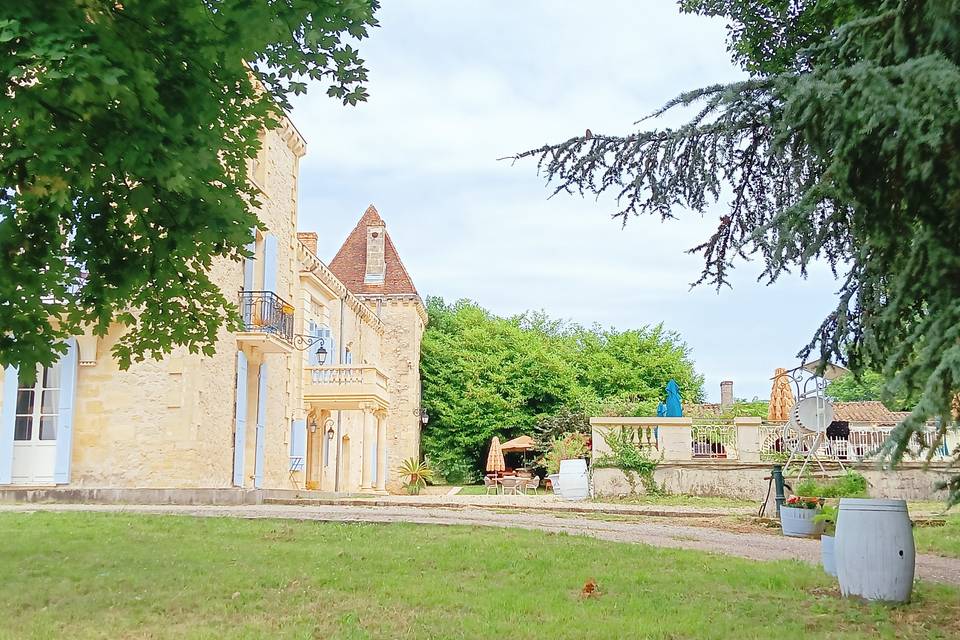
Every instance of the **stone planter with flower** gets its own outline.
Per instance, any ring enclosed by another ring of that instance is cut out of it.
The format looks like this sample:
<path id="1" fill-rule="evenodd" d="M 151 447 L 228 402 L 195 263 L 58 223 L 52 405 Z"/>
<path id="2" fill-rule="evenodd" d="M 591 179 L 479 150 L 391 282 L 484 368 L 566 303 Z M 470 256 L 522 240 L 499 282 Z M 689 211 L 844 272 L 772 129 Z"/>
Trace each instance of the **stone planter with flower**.
<path id="1" fill-rule="evenodd" d="M 780 509 L 780 516 L 782 531 L 785 536 L 796 537 L 818 537 L 822 534 L 824 527 L 824 522 L 814 520 L 819 513 L 823 502 L 821 498 L 815 497 L 791 496 Z"/>

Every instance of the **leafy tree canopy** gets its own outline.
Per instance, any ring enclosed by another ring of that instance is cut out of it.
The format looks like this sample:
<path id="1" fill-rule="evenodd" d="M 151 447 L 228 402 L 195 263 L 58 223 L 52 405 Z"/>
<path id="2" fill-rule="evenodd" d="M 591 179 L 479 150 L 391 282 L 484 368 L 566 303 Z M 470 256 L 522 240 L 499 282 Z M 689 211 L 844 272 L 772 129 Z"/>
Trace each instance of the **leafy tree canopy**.
<path id="1" fill-rule="evenodd" d="M 305 92 L 307 79 L 329 81 L 328 95 L 351 105 L 365 99 L 366 69 L 350 41 L 363 38 L 375 21 L 376 0 L 286 0 L 279 2 L 236 0 L 33 0 L 7 3 L 0 21 L 0 69 L 5 95 L 0 112 L 0 363 L 33 371 L 35 363 L 52 363 L 64 349 L 64 339 L 90 326 L 102 336 L 113 321 L 127 327 L 114 352 L 123 366 L 148 356 L 159 357 L 176 345 L 211 354 L 217 331 L 227 318 L 237 319 L 234 302 L 208 280 L 207 271 L 215 259 L 242 259 L 256 218 L 259 193 L 247 180 L 247 160 L 256 156 L 260 131 L 276 126 L 290 95 Z"/>
<path id="2" fill-rule="evenodd" d="M 761 258 L 768 283 L 795 269 L 805 275 L 812 261 L 826 261 L 840 280 L 836 309 L 826 318 L 800 357 L 817 350 L 823 358 L 846 364 L 858 373 L 871 369 L 883 375 L 886 396 L 916 398 L 910 417 L 894 431 L 886 452 L 893 463 L 900 460 L 913 433 L 932 418 L 938 419 L 942 435 L 957 423 L 951 407 L 960 389 L 960 168 L 956 157 L 960 142 L 960 0 L 682 0 L 681 10 L 721 18 L 729 24 L 729 52 L 748 74 L 744 81 L 693 90 L 673 99 L 633 133 L 579 137 L 519 154 L 539 158 L 539 168 L 558 191 L 616 195 L 622 220 L 644 213 L 671 219 L 681 207 L 705 214 L 721 196 L 729 201 L 713 233 L 692 250 L 705 258 L 699 281 L 722 287 L 737 259 Z M 691 121 L 678 128 L 646 128 L 657 116 L 677 107 L 695 107 Z M 950 483 L 952 502 L 960 502 L 960 475 Z"/>
<path id="3" fill-rule="evenodd" d="M 833 381 L 827 386 L 826 393 L 838 401 L 881 401 L 890 409 L 894 411 L 910 411 L 916 403 L 916 397 L 896 396 L 891 398 L 886 390 L 884 377 L 876 371 L 866 370 L 859 375 L 847 374 Z"/>
<path id="4" fill-rule="evenodd" d="M 490 439 L 495 435 L 505 438 L 532 433 L 537 420 L 556 415 L 572 416 L 560 422 L 583 421 L 584 414 L 599 415 L 605 403 L 656 406 L 670 377 L 677 380 L 686 401 L 701 401 L 703 380 L 694 370 L 687 347 L 678 336 L 659 325 L 624 331 L 589 329 L 552 319 L 539 312 L 501 319 L 466 299 L 449 305 L 435 296 L 426 301 L 431 321 L 423 337 L 421 359 L 423 402 L 432 417 L 423 434 L 423 447 L 430 460 L 451 480 L 469 477 L 481 468 Z"/>

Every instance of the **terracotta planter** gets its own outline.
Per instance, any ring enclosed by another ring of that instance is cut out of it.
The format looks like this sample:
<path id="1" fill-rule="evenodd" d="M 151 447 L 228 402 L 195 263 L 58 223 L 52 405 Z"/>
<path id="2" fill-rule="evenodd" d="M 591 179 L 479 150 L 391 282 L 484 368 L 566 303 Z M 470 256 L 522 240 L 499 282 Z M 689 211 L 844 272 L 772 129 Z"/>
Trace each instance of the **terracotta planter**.
<path id="1" fill-rule="evenodd" d="M 812 519 L 821 511 L 818 509 L 807 509 L 781 506 L 780 512 L 780 516 L 782 531 L 785 536 L 796 537 L 818 537 L 822 534 L 825 524 L 822 522 L 816 522 Z"/>

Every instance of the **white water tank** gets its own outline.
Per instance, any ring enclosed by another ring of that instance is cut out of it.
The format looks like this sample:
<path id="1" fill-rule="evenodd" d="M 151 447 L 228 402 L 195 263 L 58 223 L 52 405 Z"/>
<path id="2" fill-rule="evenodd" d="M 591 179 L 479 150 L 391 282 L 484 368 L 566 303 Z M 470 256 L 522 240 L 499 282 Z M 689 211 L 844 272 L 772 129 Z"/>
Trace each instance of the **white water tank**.
<path id="1" fill-rule="evenodd" d="M 589 487 L 586 460 L 582 459 L 569 459 L 560 461 L 559 479 L 562 490 L 561 496 L 566 500 L 575 501 L 583 500 L 589 497 Z"/>
<path id="2" fill-rule="evenodd" d="M 846 596 L 859 596 L 869 600 L 892 602 L 907 602 L 910 598 L 914 579 L 915 549 L 912 528 L 905 500 L 897 500 L 842 498 L 840 502 L 834 550 L 837 574 L 842 594 Z"/>

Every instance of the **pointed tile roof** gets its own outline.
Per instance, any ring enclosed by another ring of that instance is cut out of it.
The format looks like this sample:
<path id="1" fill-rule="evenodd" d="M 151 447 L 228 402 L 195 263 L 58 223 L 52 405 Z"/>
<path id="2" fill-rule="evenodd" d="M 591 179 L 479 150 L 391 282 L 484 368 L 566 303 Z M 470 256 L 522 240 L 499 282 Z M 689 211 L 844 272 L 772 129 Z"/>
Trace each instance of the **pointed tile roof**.
<path id="1" fill-rule="evenodd" d="M 371 204 L 366 210 L 329 265 L 330 270 L 342 281 L 350 291 L 356 294 L 376 294 L 389 295 L 402 294 L 419 295 L 407 271 L 402 262 L 389 234 L 385 231 L 385 255 L 386 271 L 383 283 L 365 283 L 364 278 L 366 271 L 366 247 L 367 237 L 366 230 L 368 226 L 386 226 L 375 207 Z"/>

